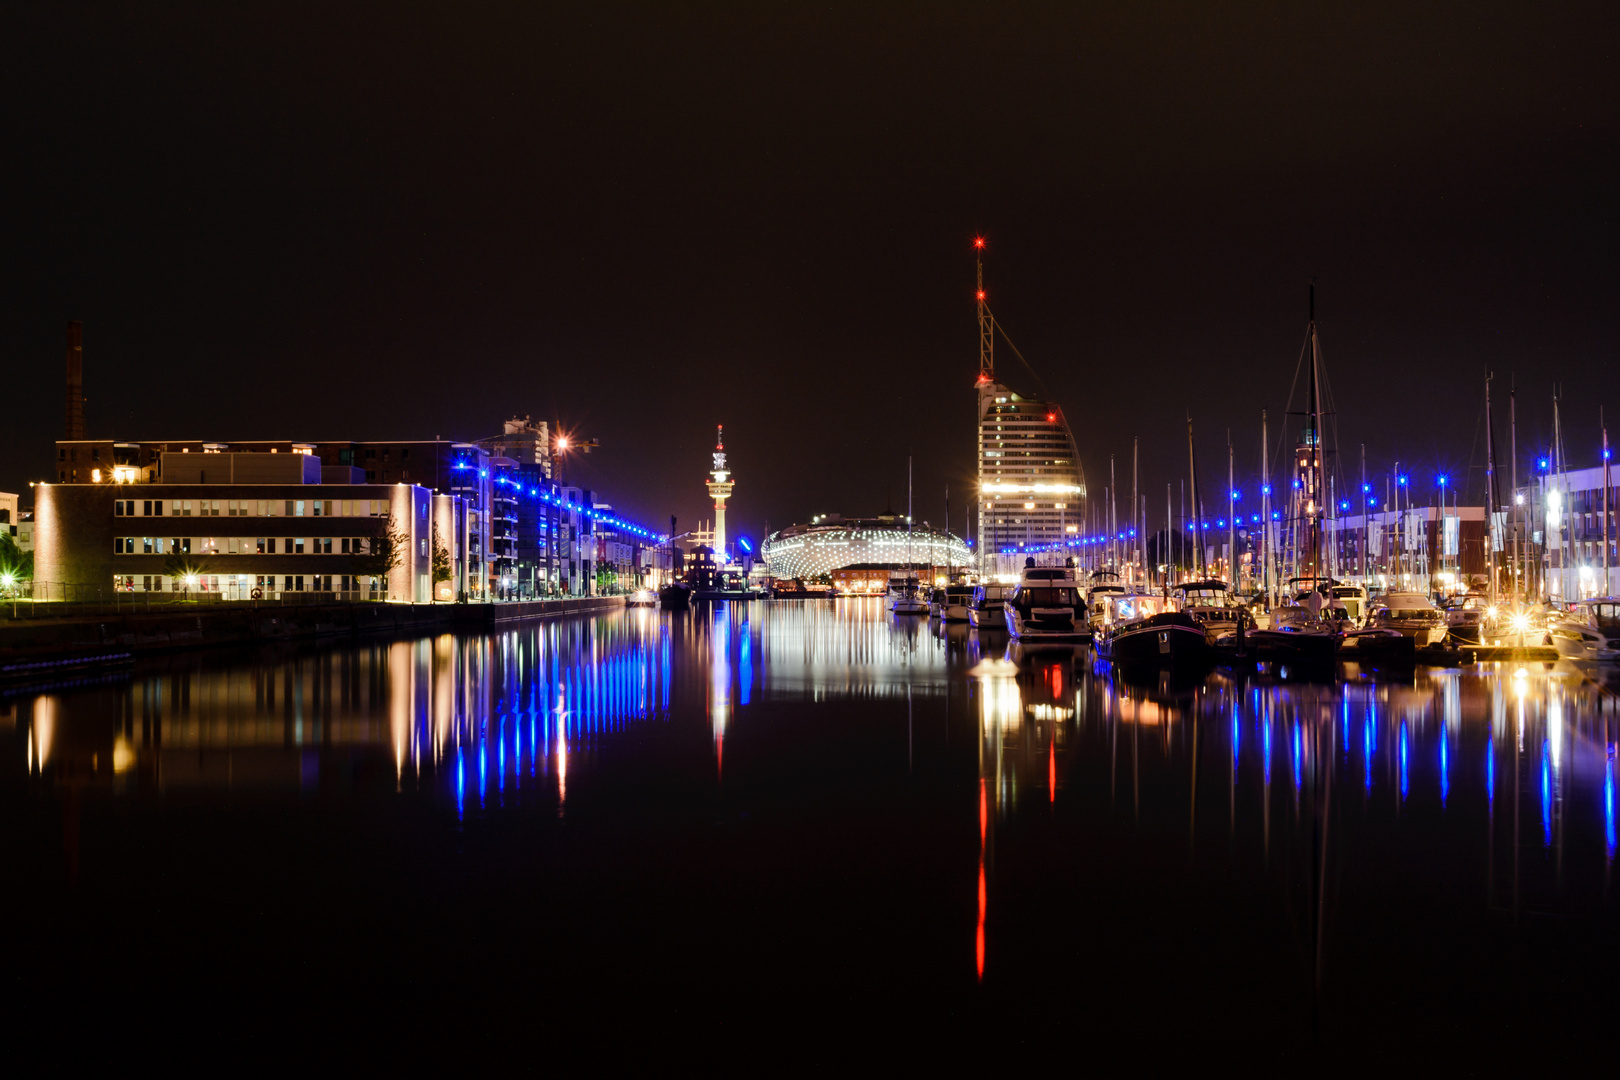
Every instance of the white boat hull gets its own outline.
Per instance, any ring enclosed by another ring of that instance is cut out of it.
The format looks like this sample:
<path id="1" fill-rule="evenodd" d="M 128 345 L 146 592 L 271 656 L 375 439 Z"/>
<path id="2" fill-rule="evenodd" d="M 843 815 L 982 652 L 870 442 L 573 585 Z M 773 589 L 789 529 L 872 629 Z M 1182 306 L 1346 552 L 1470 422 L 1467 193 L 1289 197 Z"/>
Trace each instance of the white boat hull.
<path id="1" fill-rule="evenodd" d="M 1582 626 L 1556 626 L 1549 632 L 1553 645 L 1557 650 L 1561 659 L 1603 662 L 1620 662 L 1620 648 L 1611 647 L 1613 639 L 1607 639 L 1595 630 Z"/>
<path id="2" fill-rule="evenodd" d="M 973 628 L 981 630 L 1005 630 L 1005 619 L 1002 606 L 998 604 L 995 608 L 987 608 L 969 607 L 968 612 L 968 622 Z"/>
<path id="3" fill-rule="evenodd" d="M 1024 618 L 1015 606 L 1008 605 L 1003 609 L 1007 630 L 1014 639 L 1027 642 L 1044 640 L 1074 642 L 1091 638 L 1090 625 L 1082 618 L 1077 618 L 1071 609 L 1048 611 L 1034 609 L 1028 619 Z"/>

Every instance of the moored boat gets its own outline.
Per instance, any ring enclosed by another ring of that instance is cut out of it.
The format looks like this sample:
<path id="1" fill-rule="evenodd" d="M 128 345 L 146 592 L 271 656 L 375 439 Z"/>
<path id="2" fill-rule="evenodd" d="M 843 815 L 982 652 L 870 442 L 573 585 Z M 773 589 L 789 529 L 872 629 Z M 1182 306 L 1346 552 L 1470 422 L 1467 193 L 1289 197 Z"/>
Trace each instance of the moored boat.
<path id="1" fill-rule="evenodd" d="M 1421 593 L 1395 592 L 1385 594 L 1374 601 L 1372 610 L 1366 622 L 1366 628 L 1392 630 L 1414 639 L 1417 649 L 1442 644 L 1447 636 L 1448 628 L 1445 614 Z"/>
<path id="2" fill-rule="evenodd" d="M 1185 582 L 1171 590 L 1180 609 L 1204 626 L 1207 640 L 1213 646 L 1221 639 L 1235 636 L 1240 626 L 1249 621 L 1247 610 L 1232 595 L 1226 582 L 1212 579 Z"/>
<path id="3" fill-rule="evenodd" d="M 1377 628 L 1361 628 L 1346 631 L 1340 636 L 1336 652 L 1339 658 L 1361 664 L 1411 666 L 1416 663 L 1416 640 L 1393 630 Z"/>
<path id="4" fill-rule="evenodd" d="M 1290 604 L 1273 607 L 1269 628 L 1253 631 L 1249 636 L 1249 642 L 1259 659 L 1279 663 L 1332 663 L 1338 644 L 1338 635 L 1333 624 L 1311 607 Z"/>
<path id="5" fill-rule="evenodd" d="M 1610 662 L 1620 661 L 1620 598 L 1600 598 L 1581 601 L 1574 605 L 1574 609 L 1549 630 L 1553 644 L 1562 659 Z"/>
<path id="6" fill-rule="evenodd" d="M 929 615 L 929 601 L 916 576 L 897 572 L 891 576 L 889 591 L 889 609 L 897 615 Z"/>
<path id="7" fill-rule="evenodd" d="M 973 587 L 965 584 L 948 585 L 942 590 L 943 594 L 941 609 L 941 617 L 944 622 L 967 622 L 969 618 L 969 608 L 973 601 Z"/>
<path id="8" fill-rule="evenodd" d="M 967 611 L 967 620 L 972 627 L 982 632 L 1005 631 L 1004 606 L 1010 587 L 992 583 L 982 583 L 974 587 Z"/>
<path id="9" fill-rule="evenodd" d="M 1488 613 L 1492 611 L 1488 596 L 1475 592 L 1470 592 L 1445 609 L 1449 637 L 1452 642 L 1479 644 L 1482 639 L 1482 629 Z"/>
<path id="10" fill-rule="evenodd" d="M 1004 606 L 1004 615 L 1009 633 L 1016 639 L 1028 643 L 1041 640 L 1070 641 L 1084 640 L 1090 636 L 1085 603 L 1080 598 L 1072 559 L 1063 567 L 1035 567 L 1033 558 L 1028 558 L 1021 575 L 1019 584 Z"/>
<path id="11" fill-rule="evenodd" d="M 1100 625 L 1107 599 L 1112 596 L 1116 597 L 1128 595 L 1128 591 L 1117 573 L 1109 570 L 1100 570 L 1090 573 L 1085 598 L 1088 614 L 1088 619 L 1094 634 Z"/>
<path id="12" fill-rule="evenodd" d="M 1107 594 L 1103 600 L 1103 609 L 1093 631 L 1093 643 L 1098 655 L 1122 666 L 1184 667 L 1208 663 L 1212 656 L 1203 625 L 1187 613 L 1177 610 L 1174 601 L 1161 596 Z"/>

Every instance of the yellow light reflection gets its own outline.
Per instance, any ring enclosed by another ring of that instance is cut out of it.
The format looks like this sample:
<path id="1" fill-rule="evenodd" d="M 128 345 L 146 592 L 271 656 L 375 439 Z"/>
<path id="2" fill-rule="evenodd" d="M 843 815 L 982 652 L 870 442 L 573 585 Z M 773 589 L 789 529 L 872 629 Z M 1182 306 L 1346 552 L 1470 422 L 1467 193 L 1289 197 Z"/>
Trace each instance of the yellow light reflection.
<path id="1" fill-rule="evenodd" d="M 42 773 L 50 758 L 57 719 L 58 700 L 52 695 L 42 695 L 33 702 L 32 737 L 29 744 L 31 769 Z"/>

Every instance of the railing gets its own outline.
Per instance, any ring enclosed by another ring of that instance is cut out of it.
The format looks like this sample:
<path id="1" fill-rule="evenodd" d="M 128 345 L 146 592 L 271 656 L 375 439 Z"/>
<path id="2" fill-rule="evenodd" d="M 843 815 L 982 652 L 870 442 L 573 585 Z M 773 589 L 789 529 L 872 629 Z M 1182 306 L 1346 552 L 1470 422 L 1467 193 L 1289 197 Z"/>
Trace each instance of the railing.
<path id="1" fill-rule="evenodd" d="M 171 592 L 124 591 L 106 587 L 70 583 L 22 581 L 0 590 L 0 620 L 61 618 L 140 613 L 173 613 L 192 608 L 251 608 L 265 606 L 302 606 L 359 603 L 385 603 L 393 599 L 389 593 L 366 590 L 344 591 L 266 591 L 260 599 L 238 594 L 238 590 Z M 473 595 L 464 602 L 474 604 L 526 603 L 541 600 L 566 600 L 621 596 L 636 591 L 635 586 L 608 586 L 591 595 L 542 590 L 530 595 Z"/>
<path id="2" fill-rule="evenodd" d="M 387 593 L 367 590 L 343 591 L 266 592 L 260 599 L 238 594 L 241 590 L 170 592 L 128 591 L 82 584 L 33 581 L 23 581 L 0 591 L 0 619 L 33 619 L 147 612 L 170 613 L 199 606 L 214 607 L 296 606 L 341 603 L 384 602 L 390 598 Z"/>

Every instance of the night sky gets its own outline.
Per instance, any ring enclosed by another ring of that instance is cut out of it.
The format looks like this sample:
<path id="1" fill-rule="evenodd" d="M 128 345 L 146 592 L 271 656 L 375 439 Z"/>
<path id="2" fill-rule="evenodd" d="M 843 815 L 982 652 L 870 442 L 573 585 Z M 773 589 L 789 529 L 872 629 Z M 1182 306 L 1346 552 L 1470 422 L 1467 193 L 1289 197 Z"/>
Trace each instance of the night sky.
<path id="1" fill-rule="evenodd" d="M 987 286 L 995 313 L 1069 414 L 1093 491 L 1141 436 L 1148 492 L 1185 474 L 1185 412 L 1199 425 L 1201 468 L 1223 474 L 1229 427 L 1246 477 L 1258 472 L 1260 410 L 1283 413 L 1304 330 L 1311 278 L 1343 452 L 1379 473 L 1407 461 L 1422 492 L 1440 470 L 1482 485 L 1482 374 L 1495 369 L 1505 455 L 1507 385 L 1518 379 L 1521 447 L 1546 445 L 1554 383 L 1563 384 L 1567 447 L 1575 464 L 1596 463 L 1600 405 L 1620 436 L 1617 5 L 1362 4 L 1325 16 L 1318 5 L 784 5 L 579 6 L 289 4 L 8 5 L 1 16 L 0 343 L 6 366 L 1 489 L 52 475 L 53 442 L 63 435 L 63 322 L 84 320 L 88 433 L 113 438 L 478 438 L 517 411 L 602 443 L 570 471 L 630 516 L 696 523 L 715 424 L 723 421 L 736 479 L 732 531 L 904 505 L 907 454 L 915 454 L 917 517 L 940 521 L 949 483 L 958 531 L 972 473 L 976 348 L 971 237 L 988 237 Z M 1028 381 L 1005 348 L 1001 370 L 1015 386 Z"/>

